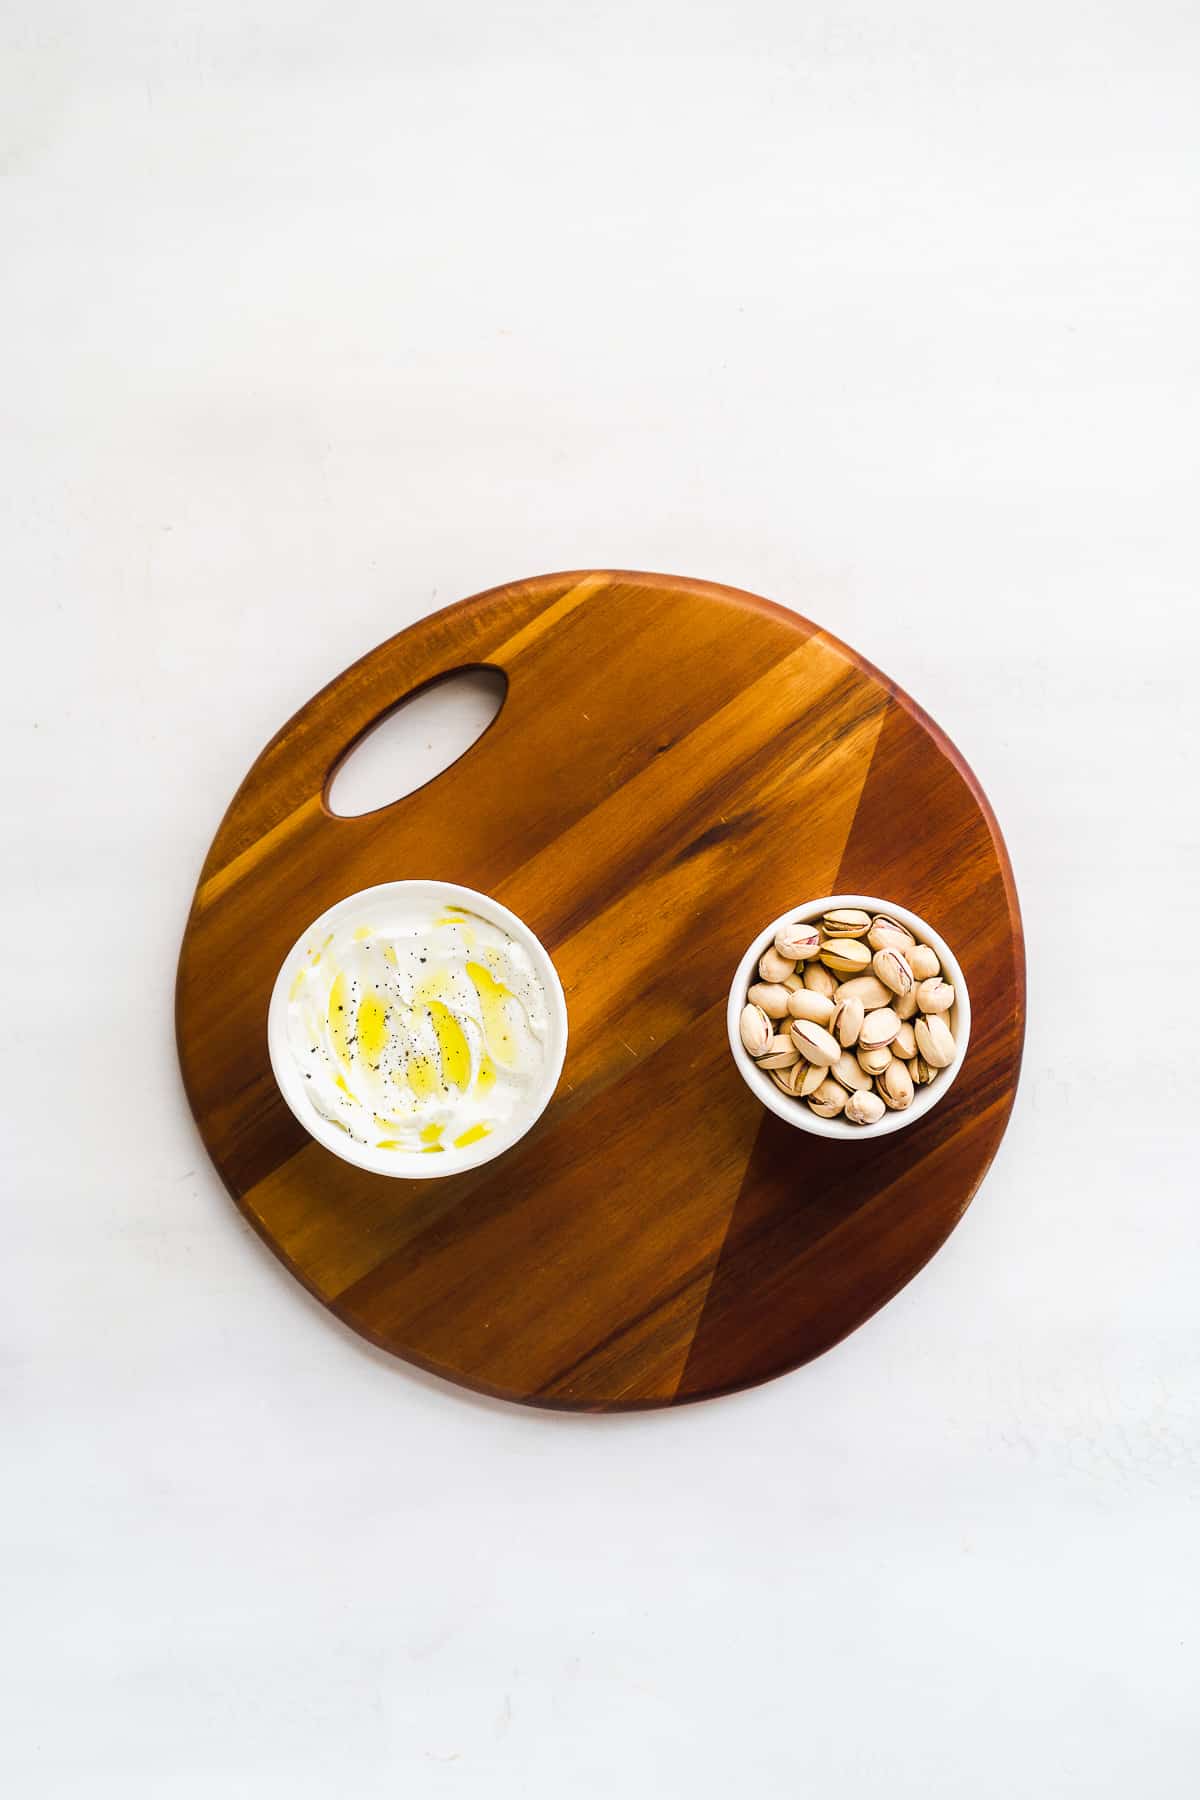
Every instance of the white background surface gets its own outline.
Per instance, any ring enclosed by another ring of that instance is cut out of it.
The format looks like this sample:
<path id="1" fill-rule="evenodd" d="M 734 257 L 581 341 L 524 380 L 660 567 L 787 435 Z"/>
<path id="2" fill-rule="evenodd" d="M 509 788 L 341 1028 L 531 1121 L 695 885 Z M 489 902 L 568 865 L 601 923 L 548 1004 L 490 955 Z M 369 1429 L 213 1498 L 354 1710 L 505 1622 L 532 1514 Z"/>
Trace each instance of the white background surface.
<path id="1" fill-rule="evenodd" d="M 3 1549 L 0 1770 L 13 1797 L 588 1796 L 1192 1796 L 1196 1780 L 1198 1396 L 1195 1050 L 1188 978 L 1162 974 L 1199 925 L 1195 762 L 1200 84 L 1200 17 L 1191 1 L 606 5 L 10 0 L 3 10 L 0 524 L 5 590 Z M 313 1305 L 251 1236 L 207 1165 L 179 1093 L 170 1020 L 174 962 L 195 875 L 222 808 L 262 741 L 333 671 L 430 607 L 526 572 L 599 563 L 723 578 L 804 608 L 872 656 L 936 713 L 981 775 L 1007 833 L 1026 911 L 1032 988 L 1026 1076 L 1007 1142 L 964 1226 L 906 1293 L 838 1351 L 763 1391 L 670 1415 L 575 1421 L 477 1402 L 371 1352 Z"/>

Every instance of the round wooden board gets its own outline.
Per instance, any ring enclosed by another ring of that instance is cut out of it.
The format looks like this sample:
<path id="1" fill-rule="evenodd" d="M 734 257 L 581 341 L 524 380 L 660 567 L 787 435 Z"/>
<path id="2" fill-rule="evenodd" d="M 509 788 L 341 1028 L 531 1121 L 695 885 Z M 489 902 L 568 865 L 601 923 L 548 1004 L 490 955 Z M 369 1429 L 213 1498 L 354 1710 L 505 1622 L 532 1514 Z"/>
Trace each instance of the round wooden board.
<path id="1" fill-rule="evenodd" d="M 393 638 L 337 678 L 286 725 L 254 764 L 224 818 L 201 875 L 180 955 L 176 1025 L 185 1086 L 204 1141 L 231 1194 L 268 1245 L 318 1298 L 364 1337 L 431 1371 L 489 1394 L 551 1407 L 602 1410 L 679 1404 L 761 1382 L 820 1354 L 869 1317 L 922 1267 L 960 1218 L 994 1154 L 1014 1099 L 1024 1031 L 1024 958 L 1017 900 L 1004 845 L 983 794 L 960 756 L 920 709 L 857 655 L 801 617 L 740 591 L 676 577 L 579 571 L 518 582 L 446 609 Z M 529 922 L 555 956 L 568 1001 L 571 1037 L 562 1082 L 540 1125 L 510 1154 L 467 1175 L 417 1183 L 378 1177 L 345 1164 L 308 1138 L 278 1095 L 266 1053 L 267 1000 L 282 957 L 311 920 L 345 893 L 400 877 L 441 877 L 491 893 Z M 732 970 L 761 923 L 809 897 L 840 891 L 878 892 L 927 916 L 958 951 L 970 984 L 975 1025 L 963 1071 L 944 1103 L 908 1131 L 852 1145 L 802 1135 L 760 1109 L 728 1055 L 723 1011 Z M 481 664 L 503 671 L 509 687 L 497 720 L 458 762 L 422 789 L 365 817 L 337 818 L 324 804 L 330 776 L 349 748 L 403 698 L 447 673 Z"/>

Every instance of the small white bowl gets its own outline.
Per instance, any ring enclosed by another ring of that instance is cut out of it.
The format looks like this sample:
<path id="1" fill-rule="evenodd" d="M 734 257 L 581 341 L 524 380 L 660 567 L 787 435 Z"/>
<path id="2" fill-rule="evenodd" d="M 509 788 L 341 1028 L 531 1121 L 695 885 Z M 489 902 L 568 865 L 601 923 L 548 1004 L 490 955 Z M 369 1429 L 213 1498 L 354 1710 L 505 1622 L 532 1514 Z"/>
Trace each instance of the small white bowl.
<path id="1" fill-rule="evenodd" d="M 727 1012 L 728 1037 L 734 1060 L 747 1086 L 763 1105 L 787 1123 L 818 1136 L 856 1141 L 896 1132 L 924 1118 L 949 1091 L 961 1067 L 969 1042 L 971 1019 L 969 995 L 962 968 L 943 938 L 921 917 L 892 901 L 858 894 L 840 894 L 809 901 L 778 916 L 754 940 L 739 963 L 730 988 Z M 887 1111 L 878 1123 L 868 1126 L 855 1125 L 839 1117 L 822 1119 L 803 1101 L 783 1094 L 753 1060 L 740 1040 L 740 1019 L 749 986 L 758 979 L 757 963 L 781 926 L 793 921 L 816 921 L 829 909 L 850 907 L 895 918 L 937 953 L 946 979 L 954 985 L 956 1000 L 947 1017 L 956 1045 L 955 1059 L 927 1086 L 916 1088 L 912 1105 L 904 1111 Z"/>
<path id="2" fill-rule="evenodd" d="M 268 1012 L 268 1046 L 272 1069 L 284 1100 L 298 1121 L 317 1142 L 345 1161 L 378 1174 L 406 1179 L 442 1178 L 487 1163 L 514 1146 L 543 1114 L 557 1086 L 565 1058 L 568 1033 L 567 1010 L 561 982 L 549 953 L 530 927 L 504 906 L 479 891 L 436 879 L 387 882 L 355 893 L 333 905 L 309 925 L 286 956 L 272 991 Z M 462 1148 L 449 1146 L 437 1157 L 402 1151 L 384 1151 L 356 1141 L 317 1112 L 304 1094 L 304 1081 L 288 1042 L 288 1008 L 291 983 L 315 935 L 325 936 L 345 921 L 397 899 L 428 908 L 433 919 L 448 905 L 464 908 L 503 928 L 529 955 L 545 990 L 549 1016 L 546 1059 L 541 1084 L 528 1112 L 476 1143 Z"/>

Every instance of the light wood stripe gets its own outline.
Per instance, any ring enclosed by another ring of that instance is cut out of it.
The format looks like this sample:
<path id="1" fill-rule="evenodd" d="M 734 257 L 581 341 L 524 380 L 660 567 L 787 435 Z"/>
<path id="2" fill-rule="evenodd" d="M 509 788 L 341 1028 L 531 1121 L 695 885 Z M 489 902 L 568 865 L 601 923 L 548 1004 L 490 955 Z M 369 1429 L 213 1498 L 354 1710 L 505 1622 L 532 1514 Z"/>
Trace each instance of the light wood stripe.
<path id="1" fill-rule="evenodd" d="M 567 592 L 540 612 L 523 627 L 496 647 L 490 654 L 493 660 L 502 667 L 509 667 L 543 637 L 562 623 L 583 604 L 612 585 L 612 577 L 607 574 L 590 576 L 572 586 Z"/>
<path id="2" fill-rule="evenodd" d="M 222 898 L 238 881 L 280 849 L 283 844 L 304 826 L 313 822 L 322 813 L 321 800 L 318 794 L 310 798 L 279 821 L 274 827 L 248 846 L 246 850 L 226 864 L 204 882 L 198 890 L 195 903 L 198 910 L 209 908 Z"/>

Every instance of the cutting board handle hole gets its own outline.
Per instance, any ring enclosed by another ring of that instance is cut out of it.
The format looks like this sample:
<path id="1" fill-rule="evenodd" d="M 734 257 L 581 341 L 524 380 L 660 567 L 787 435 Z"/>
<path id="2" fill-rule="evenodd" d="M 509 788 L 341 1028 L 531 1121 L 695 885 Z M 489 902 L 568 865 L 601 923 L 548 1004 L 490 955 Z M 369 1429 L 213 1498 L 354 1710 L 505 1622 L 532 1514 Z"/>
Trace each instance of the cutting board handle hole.
<path id="1" fill-rule="evenodd" d="M 397 703 L 352 744 L 334 768 L 326 784 L 325 803 L 330 811 L 339 817 L 353 817 L 380 810 L 423 787 L 458 761 L 486 732 L 500 712 L 507 693 L 507 679 L 499 669 L 478 666 L 449 672 L 422 685 Z"/>

